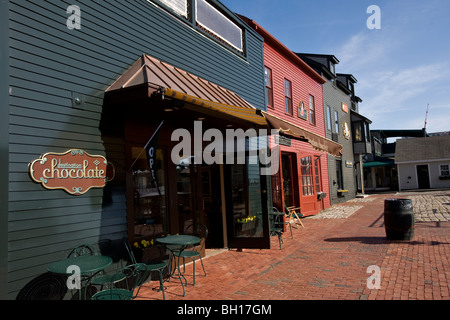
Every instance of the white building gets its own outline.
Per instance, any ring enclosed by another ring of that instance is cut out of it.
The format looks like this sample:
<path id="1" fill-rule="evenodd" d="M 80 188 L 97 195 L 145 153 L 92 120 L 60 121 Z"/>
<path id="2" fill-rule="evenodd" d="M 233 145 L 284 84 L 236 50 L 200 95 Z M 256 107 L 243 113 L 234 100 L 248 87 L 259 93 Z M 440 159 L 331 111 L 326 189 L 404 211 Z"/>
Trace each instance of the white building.
<path id="1" fill-rule="evenodd" d="M 395 161 L 398 168 L 399 190 L 422 189 L 429 189 L 450 188 L 450 136 L 437 136 L 422 138 L 398 139 L 396 148 Z"/>

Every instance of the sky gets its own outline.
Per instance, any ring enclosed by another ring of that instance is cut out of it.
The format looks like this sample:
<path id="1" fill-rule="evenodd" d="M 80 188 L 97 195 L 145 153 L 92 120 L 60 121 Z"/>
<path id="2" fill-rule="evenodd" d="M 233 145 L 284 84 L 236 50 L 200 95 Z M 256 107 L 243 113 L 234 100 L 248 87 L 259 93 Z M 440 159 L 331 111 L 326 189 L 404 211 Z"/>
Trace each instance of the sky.
<path id="1" fill-rule="evenodd" d="M 340 61 L 336 68 L 337 73 L 352 74 L 358 81 L 355 87 L 355 92 L 363 101 L 359 106 L 359 113 L 372 120 L 371 130 L 386 129 L 421 129 L 425 127 L 428 133 L 450 131 L 450 0 L 316 0 L 312 1 L 300 0 L 220 0 L 223 4 L 233 11 L 254 20 L 291 50 L 295 52 L 327 54 L 332 54 Z M 367 12 L 371 4 L 379 7 L 379 20 L 375 20 L 374 11 Z M 376 21 L 380 22 L 379 29 L 369 29 L 367 25 L 373 25 Z"/>

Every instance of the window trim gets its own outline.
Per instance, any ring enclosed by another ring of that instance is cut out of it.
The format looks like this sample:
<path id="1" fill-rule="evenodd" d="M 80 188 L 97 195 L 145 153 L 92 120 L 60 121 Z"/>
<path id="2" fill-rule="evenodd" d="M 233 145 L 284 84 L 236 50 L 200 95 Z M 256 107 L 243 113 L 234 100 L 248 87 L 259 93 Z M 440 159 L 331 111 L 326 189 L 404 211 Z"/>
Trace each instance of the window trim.
<path id="1" fill-rule="evenodd" d="M 207 0 L 201 0 L 213 9 L 224 18 L 234 25 L 238 29 L 240 30 L 241 36 L 241 49 L 226 39 L 221 35 L 220 35 L 215 31 L 209 28 L 198 21 L 198 6 L 199 0 L 192 0 L 193 4 L 192 4 L 195 8 L 195 15 L 193 18 L 194 22 L 198 29 L 208 34 L 220 42 L 225 44 L 243 55 L 245 48 L 245 32 L 244 28 L 234 21 L 215 6 Z"/>
<path id="2" fill-rule="evenodd" d="M 272 69 L 266 66 L 265 67 L 265 78 L 264 76 L 265 81 L 265 85 L 266 91 L 265 90 L 266 96 L 266 107 L 269 108 L 274 109 L 274 105 L 273 88 L 273 74 Z M 267 86 L 267 76 L 266 72 L 269 71 L 270 75 L 270 86 Z M 271 104 L 269 104 L 269 96 L 268 91 L 270 92 L 270 96 Z"/>
<path id="3" fill-rule="evenodd" d="M 309 97 L 309 123 L 312 125 L 316 125 L 316 111 L 315 102 L 315 98 L 314 96 L 310 94 Z M 312 105 L 311 103 L 312 101 Z"/>
<path id="4" fill-rule="evenodd" d="M 289 80 L 285 78 L 284 79 L 284 88 L 285 106 L 285 113 L 288 115 L 293 116 L 293 110 L 292 91 L 292 82 Z M 288 88 L 287 88 L 286 84 L 289 84 L 289 92 L 288 92 L 287 91 Z M 289 96 L 287 95 L 286 94 L 286 93 L 289 93 Z M 286 110 L 288 109 L 288 106 L 290 110 Z"/>
<path id="5" fill-rule="evenodd" d="M 331 108 L 328 104 L 326 107 L 327 113 L 326 118 L 327 116 L 327 130 L 331 131 L 331 132 L 333 131 L 332 120 L 332 115 Z"/>

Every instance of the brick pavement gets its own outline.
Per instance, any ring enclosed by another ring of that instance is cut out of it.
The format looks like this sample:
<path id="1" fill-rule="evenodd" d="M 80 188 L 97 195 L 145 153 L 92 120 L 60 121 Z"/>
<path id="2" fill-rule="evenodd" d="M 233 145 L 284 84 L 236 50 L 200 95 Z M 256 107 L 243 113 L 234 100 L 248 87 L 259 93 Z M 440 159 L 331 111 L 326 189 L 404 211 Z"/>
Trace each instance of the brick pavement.
<path id="1" fill-rule="evenodd" d="M 202 276 L 201 267 L 197 268 L 196 285 L 186 287 L 187 296 L 183 298 L 180 283 L 174 280 L 167 282 L 166 299 L 171 300 L 334 300 L 392 300 L 409 299 L 432 300 L 450 300 L 450 221 L 434 221 L 416 222 L 414 239 L 410 241 L 387 241 L 385 237 L 383 213 L 385 198 L 412 197 L 418 208 L 423 201 L 430 202 L 430 194 L 386 194 L 376 195 L 334 206 L 338 215 L 333 219 L 330 209 L 320 217 L 303 219 L 306 228 L 294 229 L 294 236 L 292 240 L 288 231 L 285 235 L 283 248 L 279 251 L 276 237 L 272 237 L 272 250 L 227 250 L 204 259 L 208 277 Z M 372 275 L 367 272 L 368 267 L 373 265 L 380 267 L 381 275 L 380 289 L 368 289 L 366 280 Z M 161 300 L 161 294 L 151 289 L 158 283 L 152 282 L 142 287 L 139 298 L 146 300 Z M 435 207 L 450 207 L 446 197 L 450 195 L 449 191 L 444 193 L 432 193 L 433 201 L 440 201 L 441 205 Z M 192 283 L 192 264 L 186 267 L 187 282 Z M 342 219 L 342 213 L 347 206 L 349 214 Z"/>

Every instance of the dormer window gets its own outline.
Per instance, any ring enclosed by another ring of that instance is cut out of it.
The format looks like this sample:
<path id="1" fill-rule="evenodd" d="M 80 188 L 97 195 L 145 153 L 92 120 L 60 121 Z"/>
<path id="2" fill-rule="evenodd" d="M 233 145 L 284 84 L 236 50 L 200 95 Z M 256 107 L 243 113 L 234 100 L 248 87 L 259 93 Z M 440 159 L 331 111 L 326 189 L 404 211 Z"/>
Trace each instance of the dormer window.
<path id="1" fill-rule="evenodd" d="M 329 63 L 330 67 L 330 70 L 333 75 L 335 75 L 335 64 L 331 62 Z"/>

